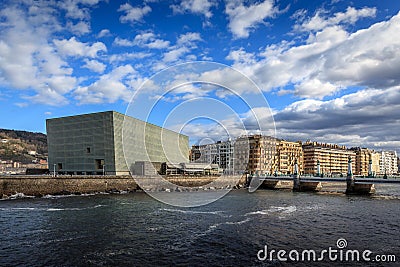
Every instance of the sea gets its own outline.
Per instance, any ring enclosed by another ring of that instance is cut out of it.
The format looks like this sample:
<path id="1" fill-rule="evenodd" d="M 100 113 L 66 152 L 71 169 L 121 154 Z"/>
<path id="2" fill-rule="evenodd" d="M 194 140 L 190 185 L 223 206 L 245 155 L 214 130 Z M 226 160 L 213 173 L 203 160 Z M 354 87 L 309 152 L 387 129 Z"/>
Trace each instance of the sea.
<path id="1" fill-rule="evenodd" d="M 117 194 L 100 194 L 73 196 L 48 196 L 37 198 L 19 195 L 11 199 L 0 201 L 0 266 L 400 266 L 400 185 L 377 185 L 377 194 L 373 196 L 346 195 L 340 192 L 307 193 L 284 190 L 260 190 L 250 194 L 246 189 L 233 190 L 220 199 L 210 204 L 193 208 L 174 207 L 155 200 L 144 192 Z M 191 197 L 195 194 L 206 197 L 209 191 L 179 192 L 182 197 Z"/>

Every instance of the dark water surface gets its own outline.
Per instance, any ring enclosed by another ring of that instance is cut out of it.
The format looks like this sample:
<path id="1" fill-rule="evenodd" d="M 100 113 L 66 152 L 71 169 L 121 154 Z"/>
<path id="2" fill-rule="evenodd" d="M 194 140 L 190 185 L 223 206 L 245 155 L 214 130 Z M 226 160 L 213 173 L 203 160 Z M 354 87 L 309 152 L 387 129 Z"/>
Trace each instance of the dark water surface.
<path id="1" fill-rule="evenodd" d="M 296 262 L 295 266 L 400 266 L 400 187 L 383 187 L 378 197 L 347 196 L 340 194 L 297 193 L 288 191 L 272 191 L 260 190 L 251 194 L 244 190 L 233 191 L 220 200 L 209 205 L 196 208 L 177 208 L 160 203 L 143 193 L 112 195 L 79 196 L 8 200 L 0 201 L 0 266 L 283 266 L 295 264 L 276 261 L 259 261 L 256 253 L 267 245 L 269 249 L 301 250 L 308 249 L 320 251 L 329 247 L 337 248 L 335 243 L 340 237 L 347 240 L 347 249 L 370 250 L 375 254 L 392 254 L 396 256 L 397 263 L 335 262 Z M 209 194 L 206 192 L 179 193 L 182 194 Z"/>

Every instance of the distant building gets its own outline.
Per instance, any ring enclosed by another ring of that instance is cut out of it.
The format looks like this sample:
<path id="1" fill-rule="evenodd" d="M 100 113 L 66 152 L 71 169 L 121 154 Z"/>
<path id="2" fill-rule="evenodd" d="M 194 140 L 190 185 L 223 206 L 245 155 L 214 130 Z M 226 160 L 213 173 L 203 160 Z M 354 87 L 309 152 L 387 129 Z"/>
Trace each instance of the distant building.
<path id="1" fill-rule="evenodd" d="M 375 175 L 380 174 L 380 153 L 374 151 L 367 148 L 365 148 L 355 147 L 350 149 L 356 153 L 354 174 L 357 175 L 364 175 L 362 176 Z M 370 162 L 371 164 L 371 169 L 372 173 L 370 173 Z"/>
<path id="2" fill-rule="evenodd" d="M 215 143 L 211 144 L 201 145 L 193 145 L 191 150 L 190 157 L 190 161 L 193 162 L 205 163 L 216 164 L 223 169 L 225 174 L 234 174 L 234 142 L 229 140 L 227 141 L 219 141 Z"/>
<path id="3" fill-rule="evenodd" d="M 235 165 L 237 169 L 241 170 L 245 170 L 251 174 L 269 174 L 273 173 L 276 168 L 276 164 L 275 160 L 276 154 L 276 148 L 278 139 L 269 136 L 259 135 L 250 135 L 248 136 L 242 136 L 236 139 L 235 148 Z"/>
<path id="4" fill-rule="evenodd" d="M 397 174 L 398 172 L 397 156 L 397 152 L 395 151 L 381 151 L 380 164 L 380 174 L 383 175 L 385 174 L 390 175 Z"/>
<path id="5" fill-rule="evenodd" d="M 48 158 L 49 168 L 52 173 L 55 168 L 56 173 L 75 174 L 97 174 L 126 175 L 134 172 L 136 162 L 150 161 L 155 162 L 187 162 L 189 158 L 188 136 L 183 135 L 125 115 L 114 111 L 103 112 L 58 118 L 50 119 L 46 121 L 48 144 Z M 123 151 L 122 136 L 124 120 L 128 128 L 128 133 L 125 137 L 134 142 L 135 146 L 128 151 Z M 124 155 L 131 161 L 131 166 L 127 166 Z"/>
<path id="6" fill-rule="evenodd" d="M 283 140 L 278 140 L 276 148 L 277 153 L 275 162 L 276 168 L 276 172 L 282 174 L 294 174 L 294 168 L 295 164 L 297 161 L 299 173 L 304 173 L 304 158 L 302 146 L 302 142 L 294 142 Z"/>
<path id="7" fill-rule="evenodd" d="M 320 170 L 321 174 L 330 175 L 346 175 L 348 166 L 348 158 L 350 157 L 352 160 L 352 169 L 355 170 L 355 162 L 356 154 L 354 151 L 346 149 L 346 147 L 335 144 L 330 144 L 307 141 L 307 142 L 303 144 L 304 162 L 304 173 L 313 175 L 317 174 L 317 166 L 319 161 L 320 166 Z"/>
<path id="8" fill-rule="evenodd" d="M 273 137 L 260 135 L 247 135 L 240 137 L 233 141 L 219 141 L 212 144 L 192 146 L 191 155 L 191 161 L 203 163 L 218 164 L 219 167 L 223 169 L 225 174 L 237 174 L 241 172 L 247 172 L 251 174 L 272 174 L 276 173 L 281 174 L 290 174 L 294 173 L 294 167 L 296 160 L 299 168 L 299 172 L 303 173 L 303 155 L 301 142 L 292 142 L 284 140 L 280 140 Z"/>

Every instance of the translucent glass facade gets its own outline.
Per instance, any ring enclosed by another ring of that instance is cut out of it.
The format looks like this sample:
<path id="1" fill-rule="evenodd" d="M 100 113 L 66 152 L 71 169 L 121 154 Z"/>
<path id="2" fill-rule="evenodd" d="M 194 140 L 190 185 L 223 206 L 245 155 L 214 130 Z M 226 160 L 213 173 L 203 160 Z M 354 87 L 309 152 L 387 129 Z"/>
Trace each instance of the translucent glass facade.
<path id="1" fill-rule="evenodd" d="M 48 142 L 49 166 L 50 172 L 55 169 L 57 173 L 80 174 L 94 174 L 121 175 L 129 174 L 129 169 L 125 161 L 122 135 L 125 134 L 124 141 L 129 140 L 129 149 L 125 151 L 130 165 L 136 161 L 164 162 L 168 161 L 179 162 L 187 162 L 189 150 L 188 137 L 119 113 L 112 111 L 65 117 L 52 119 L 48 119 L 46 123 Z"/>

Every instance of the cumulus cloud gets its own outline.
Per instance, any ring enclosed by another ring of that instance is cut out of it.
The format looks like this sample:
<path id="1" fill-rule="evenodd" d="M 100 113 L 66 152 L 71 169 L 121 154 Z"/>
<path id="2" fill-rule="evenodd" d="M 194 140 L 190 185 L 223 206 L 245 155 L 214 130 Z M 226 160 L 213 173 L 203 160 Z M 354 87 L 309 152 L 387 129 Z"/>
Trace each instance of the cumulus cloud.
<path id="1" fill-rule="evenodd" d="M 72 56 L 89 57 L 93 58 L 97 57 L 99 52 L 104 51 L 102 52 L 107 52 L 107 49 L 104 43 L 100 42 L 93 43 L 92 45 L 78 41 L 77 41 L 75 37 L 71 37 L 70 39 L 56 40 L 53 41 L 58 50 L 60 54 L 67 56 Z"/>
<path id="2" fill-rule="evenodd" d="M 213 14 L 212 14 L 211 10 L 210 10 L 213 5 L 215 5 L 212 1 L 206 0 L 183 0 L 177 5 L 171 5 L 171 9 L 172 8 L 174 13 L 182 14 L 186 13 L 190 13 L 203 15 L 207 18 L 211 18 Z"/>
<path id="3" fill-rule="evenodd" d="M 83 35 L 89 33 L 90 33 L 90 27 L 89 23 L 82 21 L 81 21 L 75 24 L 71 23 L 73 22 L 68 22 L 67 24 L 67 28 L 73 33 L 77 35 Z"/>
<path id="4" fill-rule="evenodd" d="M 193 54 L 188 54 L 198 47 L 197 43 L 203 41 L 199 33 L 195 32 L 189 32 L 179 35 L 176 41 L 175 45 L 169 46 L 166 52 L 163 53 L 162 60 L 156 63 L 153 67 L 154 70 L 160 70 L 166 68 L 169 64 L 181 62 L 182 60 L 193 61 L 197 59 L 197 56 Z"/>
<path id="5" fill-rule="evenodd" d="M 120 21 L 123 23 L 131 22 L 132 23 L 141 22 L 143 19 L 143 17 L 152 11 L 151 7 L 150 7 L 146 5 L 143 7 L 134 7 L 132 6 L 128 3 L 121 5 L 118 11 L 126 13 L 120 17 Z"/>
<path id="6" fill-rule="evenodd" d="M 374 24 L 368 28 L 359 30 L 353 33 L 348 32 L 338 25 L 327 27 L 315 33 L 311 33 L 306 43 L 298 46 L 284 41 L 279 44 L 267 46 L 261 53 L 247 53 L 244 48 L 231 51 L 227 58 L 234 61 L 234 66 L 256 80 L 263 90 L 268 91 L 278 88 L 283 88 L 289 84 L 293 84 L 295 88 L 288 91 L 302 97 L 308 97 L 323 98 L 349 86 L 359 86 L 379 88 L 386 88 L 395 86 L 400 84 L 400 57 L 394 56 L 400 52 L 400 36 L 396 33 L 400 31 L 400 13 L 385 21 Z"/>
<path id="7" fill-rule="evenodd" d="M 266 18 L 271 18 L 275 16 L 280 10 L 274 6 L 274 0 L 265 0 L 262 2 L 247 6 L 243 5 L 243 1 L 230 1 L 226 3 L 226 7 L 225 11 L 228 16 L 229 20 L 229 24 L 228 26 L 230 30 L 236 38 L 248 38 L 250 31 L 254 29 L 258 24 L 263 23 Z"/>
<path id="8" fill-rule="evenodd" d="M 100 38 L 104 37 L 111 36 L 110 30 L 108 29 L 103 29 L 98 33 L 97 37 Z"/>
<path id="9" fill-rule="evenodd" d="M 106 67 L 106 65 L 96 60 L 91 60 L 85 59 L 85 65 L 83 67 L 88 69 L 94 72 L 101 73 L 103 73 Z"/>
<path id="10" fill-rule="evenodd" d="M 139 52 L 136 52 L 132 53 L 125 53 L 113 54 L 108 57 L 109 61 L 109 62 L 114 63 L 126 61 L 139 59 L 143 59 L 151 56 L 152 55 L 151 53 Z"/>
<path id="11" fill-rule="evenodd" d="M 134 46 L 144 47 L 152 49 L 162 49 L 167 48 L 171 45 L 169 41 L 160 39 L 157 35 L 152 32 L 145 32 L 134 36 L 136 37 L 132 40 L 116 37 L 113 43 L 113 44 L 119 46 L 125 46 L 129 47 Z"/>
<path id="12" fill-rule="evenodd" d="M 359 146 L 368 147 L 374 149 L 385 149 L 394 144 L 392 140 L 398 140 L 397 134 L 400 130 L 400 86 L 384 89 L 366 89 L 340 97 L 325 101 L 308 99 L 295 102 L 283 109 L 279 111 L 274 115 L 277 131 L 277 135 L 286 138 L 293 140 L 313 140 L 325 142 L 338 143 L 349 146 Z M 400 148 L 396 144 L 395 148 L 400 152 Z"/>
<path id="13" fill-rule="evenodd" d="M 170 46 L 170 42 L 165 40 L 159 39 L 157 35 L 156 35 L 152 32 L 147 32 L 140 34 L 136 35 L 134 39 L 134 43 L 139 46 L 154 49 L 162 49 L 166 48 Z"/>
<path id="14" fill-rule="evenodd" d="M 345 12 L 339 12 L 335 13 L 332 17 L 328 17 L 324 16 L 325 10 L 318 10 L 313 17 L 308 19 L 304 19 L 304 13 L 302 16 L 296 16 L 300 19 L 301 23 L 294 26 L 294 30 L 305 31 L 316 31 L 321 30 L 329 26 L 341 24 L 353 24 L 357 22 L 361 18 L 375 17 L 376 13 L 376 8 L 371 8 L 365 7 L 360 9 L 356 9 L 353 7 L 348 7 Z M 303 13 L 298 13 L 300 15 Z"/>
<path id="15" fill-rule="evenodd" d="M 75 97 L 81 104 L 94 103 L 102 103 L 106 102 L 113 103 L 120 99 L 127 101 L 131 98 L 132 93 L 132 89 L 128 85 L 134 77 L 132 76 L 136 75 L 136 72 L 131 65 L 126 65 L 117 67 L 110 72 L 99 77 L 99 79 L 88 86 L 79 86 L 74 92 Z"/>
<path id="16" fill-rule="evenodd" d="M 72 69 L 56 52 L 52 44 L 47 41 L 48 36 L 60 26 L 56 23 L 52 26 L 51 22 L 58 22 L 55 18 L 51 16 L 53 8 L 44 8 L 42 11 L 36 7 L 42 6 L 39 2 L 27 11 L 21 9 L 15 6 L 11 6 L 0 11 L 0 16 L 3 22 L 1 26 L 2 34 L 0 38 L 0 75 L 2 82 L 13 88 L 24 89 L 34 89 L 34 95 L 29 97 L 32 101 L 36 102 L 52 104 L 59 104 L 66 103 L 66 99 L 62 95 L 73 89 L 77 82 L 76 78 L 72 77 Z M 41 11 L 43 12 L 42 17 L 38 18 Z"/>

